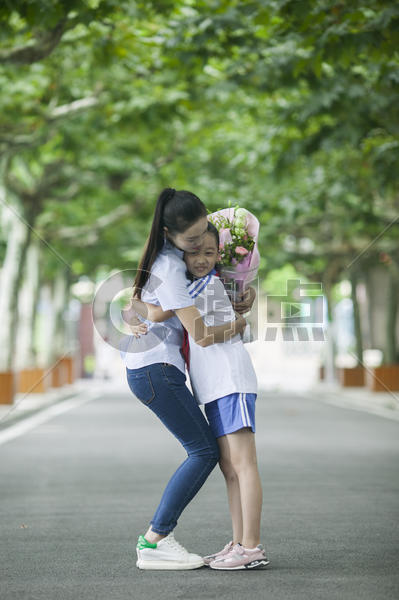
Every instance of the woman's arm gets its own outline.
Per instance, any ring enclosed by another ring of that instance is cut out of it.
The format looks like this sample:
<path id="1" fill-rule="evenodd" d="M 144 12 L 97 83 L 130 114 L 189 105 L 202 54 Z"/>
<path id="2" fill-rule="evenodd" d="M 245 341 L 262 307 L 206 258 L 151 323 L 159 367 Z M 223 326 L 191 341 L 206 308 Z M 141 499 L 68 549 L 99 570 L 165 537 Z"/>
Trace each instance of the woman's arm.
<path id="1" fill-rule="evenodd" d="M 196 343 L 203 347 L 206 347 L 215 343 L 222 343 L 227 341 L 244 330 L 246 325 L 246 320 L 240 315 L 236 313 L 237 318 L 233 321 L 218 326 L 210 327 L 206 326 L 197 307 L 193 305 L 188 307 L 175 310 L 176 315 Z"/>

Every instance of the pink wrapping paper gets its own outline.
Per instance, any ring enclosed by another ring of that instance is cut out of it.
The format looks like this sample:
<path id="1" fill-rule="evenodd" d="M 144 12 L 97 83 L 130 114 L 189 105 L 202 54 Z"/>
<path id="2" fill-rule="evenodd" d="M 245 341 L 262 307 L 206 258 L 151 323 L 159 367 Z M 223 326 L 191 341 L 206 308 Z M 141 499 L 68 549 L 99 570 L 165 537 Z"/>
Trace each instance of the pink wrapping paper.
<path id="1" fill-rule="evenodd" d="M 255 241 L 254 249 L 239 263 L 230 266 L 224 265 L 221 268 L 221 274 L 224 279 L 228 280 L 230 279 L 236 282 L 241 293 L 249 283 L 256 278 L 260 261 L 260 256 L 258 246 L 259 220 L 254 215 L 246 210 L 246 229 L 249 235 L 253 237 Z M 217 216 L 228 218 L 231 223 L 234 219 L 234 208 L 227 208 L 215 212 L 208 215 L 208 221 L 211 217 L 214 222 L 217 222 Z"/>

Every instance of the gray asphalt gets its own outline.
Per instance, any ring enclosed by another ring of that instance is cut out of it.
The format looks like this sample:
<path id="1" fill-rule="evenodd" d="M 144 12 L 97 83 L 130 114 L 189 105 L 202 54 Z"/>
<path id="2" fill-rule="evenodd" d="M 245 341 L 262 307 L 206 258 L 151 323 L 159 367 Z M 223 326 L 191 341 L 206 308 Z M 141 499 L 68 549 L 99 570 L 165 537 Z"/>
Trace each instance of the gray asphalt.
<path id="1" fill-rule="evenodd" d="M 399 597 L 397 560 L 399 545 L 398 521 L 399 455 L 398 422 L 292 395 L 262 393 L 257 400 L 257 447 L 264 494 L 261 538 L 272 564 L 266 569 L 249 572 L 219 572 L 204 568 L 192 571 L 144 572 L 135 568 L 137 536 L 145 531 L 167 481 L 186 453 L 153 415 L 126 388 L 126 393 L 108 394 L 57 417 L 0 447 L 1 516 L 0 525 L 0 596 L 2 600 L 22 600 L 166 598 L 203 599 L 226 598 L 233 594 L 243 598 L 298 599 L 395 599 Z M 184 512 L 175 531 L 175 537 L 190 550 L 203 555 L 220 549 L 230 538 L 230 524 L 223 478 L 217 466 L 201 490 Z"/>

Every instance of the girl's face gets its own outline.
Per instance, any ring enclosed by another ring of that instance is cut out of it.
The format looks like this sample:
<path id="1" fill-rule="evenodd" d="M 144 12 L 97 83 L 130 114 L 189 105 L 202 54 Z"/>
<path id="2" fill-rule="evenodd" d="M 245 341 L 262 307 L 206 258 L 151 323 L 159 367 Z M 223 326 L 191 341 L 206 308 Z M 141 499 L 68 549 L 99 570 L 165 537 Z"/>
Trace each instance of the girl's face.
<path id="1" fill-rule="evenodd" d="M 205 234 L 203 242 L 201 246 L 198 250 L 186 251 L 184 255 L 184 260 L 190 273 L 195 277 L 199 278 L 208 274 L 214 267 L 216 263 L 220 258 L 218 251 L 216 239 L 212 233 L 207 231 Z"/>
<path id="2" fill-rule="evenodd" d="M 167 227 L 164 227 L 165 232 L 169 240 L 179 249 L 190 252 L 195 251 L 199 249 L 207 231 L 208 221 L 206 216 L 202 217 L 182 233 L 179 233 L 173 236 L 169 234 Z"/>

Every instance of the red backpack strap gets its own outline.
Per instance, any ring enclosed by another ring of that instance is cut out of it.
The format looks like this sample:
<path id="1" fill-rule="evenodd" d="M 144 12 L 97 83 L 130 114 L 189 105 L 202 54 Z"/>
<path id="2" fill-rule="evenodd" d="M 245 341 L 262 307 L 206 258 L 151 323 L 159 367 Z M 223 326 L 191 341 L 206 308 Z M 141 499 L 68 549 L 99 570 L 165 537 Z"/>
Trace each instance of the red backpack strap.
<path id="1" fill-rule="evenodd" d="M 188 371 L 190 367 L 190 353 L 189 342 L 189 338 L 187 330 L 183 327 L 183 341 L 181 349 L 181 353 L 184 359 L 187 366 Z"/>

